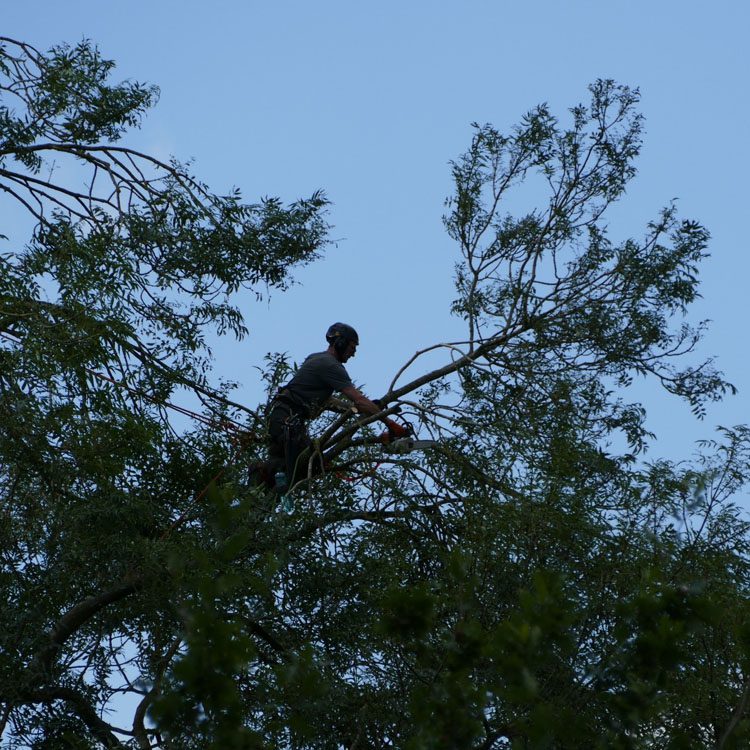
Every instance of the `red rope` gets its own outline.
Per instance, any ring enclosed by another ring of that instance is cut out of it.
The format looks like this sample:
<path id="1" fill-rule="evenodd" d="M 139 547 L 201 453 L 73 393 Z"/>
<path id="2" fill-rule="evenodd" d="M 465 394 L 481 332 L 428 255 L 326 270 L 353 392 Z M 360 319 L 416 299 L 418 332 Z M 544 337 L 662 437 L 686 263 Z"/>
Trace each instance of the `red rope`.
<path id="1" fill-rule="evenodd" d="M 353 484 L 375 475 L 378 469 L 382 464 L 382 462 L 376 462 L 373 468 L 368 471 L 357 476 L 346 475 L 344 472 L 335 472 L 335 476 L 339 479 Z"/>

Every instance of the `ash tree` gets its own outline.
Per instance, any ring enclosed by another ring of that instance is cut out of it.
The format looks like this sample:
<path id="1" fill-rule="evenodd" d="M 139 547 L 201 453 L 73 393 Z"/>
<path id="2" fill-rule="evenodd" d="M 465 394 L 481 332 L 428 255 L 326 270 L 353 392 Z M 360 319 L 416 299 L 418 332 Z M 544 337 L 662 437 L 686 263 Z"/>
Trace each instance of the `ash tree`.
<path id="1" fill-rule="evenodd" d="M 178 162 L 164 162 L 117 144 L 156 97 L 154 88 L 109 82 L 112 67 L 90 43 L 43 52 L 6 38 L 0 54 L 0 188 L 33 219 L 32 239 L 3 256 L 0 278 L 0 478 L 3 516 L 0 731 L 10 747 L 331 748 L 728 748 L 745 746 L 748 736 L 748 524 L 736 505 L 748 475 L 748 432 L 743 426 L 722 428 L 688 464 L 655 459 L 645 411 L 627 397 L 632 379 L 646 376 L 701 417 L 707 403 L 733 390 L 710 362 L 696 363 L 692 352 L 705 329 L 686 318 L 710 239 L 705 228 L 667 207 L 635 238 L 610 239 L 606 211 L 625 193 L 642 140 L 637 91 L 606 80 L 592 84 L 589 99 L 558 121 L 544 105 L 530 111 L 509 134 L 477 124 L 467 152 L 451 163 L 455 191 L 446 204 L 445 229 L 457 245 L 456 299 L 445 303 L 467 323 L 464 341 L 429 342 L 397 371 L 382 404 L 437 441 L 429 451 L 397 454 L 383 448 L 369 420 L 324 413 L 315 424 L 311 464 L 325 454 L 327 470 L 296 487 L 288 514 L 271 494 L 246 482 L 246 465 L 263 454 L 264 404 L 242 407 L 210 379 L 209 331 L 244 335 L 237 294 L 286 287 L 292 268 L 313 260 L 326 239 L 322 194 L 286 207 L 275 199 L 247 206 L 237 193 L 217 197 Z M 188 388 L 205 402 L 191 427 L 178 427 L 165 404 Z M 275 355 L 264 365 L 269 395 L 285 375 L 286 359 Z M 535 208 L 520 216 L 505 210 L 521 187 L 535 196 Z M 82 180 L 55 181 L 50 161 L 70 161 Z M 444 352 L 444 366 L 424 370 L 423 355 Z"/>

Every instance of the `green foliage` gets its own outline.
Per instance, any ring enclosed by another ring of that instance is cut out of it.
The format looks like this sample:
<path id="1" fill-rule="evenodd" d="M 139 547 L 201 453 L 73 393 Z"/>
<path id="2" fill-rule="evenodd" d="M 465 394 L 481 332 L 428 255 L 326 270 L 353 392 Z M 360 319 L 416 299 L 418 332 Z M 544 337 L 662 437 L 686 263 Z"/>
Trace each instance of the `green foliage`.
<path id="1" fill-rule="evenodd" d="M 460 249 L 453 311 L 467 320 L 467 346 L 451 345 L 449 363 L 386 395 L 439 446 L 426 454 L 386 455 L 370 430 L 315 423 L 334 468 L 296 491 L 293 513 L 280 512 L 272 495 L 247 484 L 247 464 L 263 453 L 264 412 L 239 408 L 210 385 L 209 332 L 245 333 L 235 294 L 248 288 L 286 288 L 293 267 L 313 260 L 326 239 L 322 193 L 285 207 L 276 198 L 245 205 L 237 191 L 215 196 L 179 162 L 165 163 L 117 144 L 155 100 L 156 90 L 138 83 L 111 84 L 112 67 L 89 42 L 42 52 L 4 39 L 0 48 L 0 163 L 5 194 L 36 223 L 29 242 L 0 257 L 0 587 L 8 605 L 0 613 L 0 733 L 16 746 L 61 747 L 504 749 L 744 747 L 749 735 L 749 525 L 734 503 L 749 478 L 750 434 L 744 426 L 721 430 L 691 465 L 644 459 L 651 436 L 643 407 L 626 399 L 634 376 L 650 376 L 702 415 L 705 403 L 732 389 L 712 366 L 681 363 L 705 329 L 685 323 L 709 237 L 704 227 L 667 207 L 637 240 L 611 240 L 603 217 L 634 175 L 642 128 L 637 91 L 599 80 L 563 127 L 544 105 L 533 110 L 506 136 L 490 125 L 476 126 L 469 150 L 453 164 L 455 195 L 447 201 L 446 228 Z M 193 390 L 206 406 L 196 427 L 171 423 L 164 405 L 179 389 Z M 49 159 L 67 159 L 89 178 L 85 191 L 36 179 Z M 289 370 L 284 356 L 269 355 L 260 372 L 270 392 Z M 538 206 L 515 216 L 505 210 L 524 183 Z M 249 434 L 234 442 L 219 426 L 243 418 Z M 110 712 L 123 693 L 136 703 L 132 717 Z"/>
<path id="2" fill-rule="evenodd" d="M 183 623 L 184 653 L 177 661 L 150 710 L 150 716 L 167 737 L 183 738 L 187 735 L 194 746 L 210 748 L 259 748 L 264 746 L 258 735 L 245 727 L 242 697 L 235 682 L 258 652 L 239 618 L 226 616 L 226 605 L 247 586 L 247 582 L 229 570 L 216 575 L 213 556 L 205 551 L 196 549 L 193 559 L 176 558 L 171 561 L 170 574 L 181 581 L 187 600 L 177 607 Z M 229 507 L 230 492 L 214 490 L 208 497 L 215 513 L 212 526 L 221 538 L 215 545 L 214 558 L 226 564 L 238 557 L 248 544 L 247 534 L 233 530 L 241 510 Z"/>
<path id="3" fill-rule="evenodd" d="M 232 448 L 215 428 L 176 434 L 163 405 L 177 388 L 187 387 L 210 401 L 204 420 L 214 426 L 230 416 L 226 397 L 209 386 L 210 355 L 205 336 L 210 328 L 240 336 L 247 330 L 232 296 L 240 289 L 285 288 L 293 266 L 314 259 L 325 240 L 325 198 L 319 193 L 286 207 L 275 197 L 246 205 L 236 189 L 223 196 L 212 193 L 176 161 L 164 162 L 118 144 L 155 101 L 157 89 L 137 83 L 110 83 L 114 67 L 88 42 L 43 53 L 26 44 L 3 38 L 0 45 L 0 157 L 4 194 L 36 224 L 29 242 L 0 257 L 0 492 L 3 502 L 3 589 L 8 605 L 3 614 L 2 700 L 8 709 L 1 726 L 23 740 L 52 746 L 75 733 L 82 746 L 120 741 L 96 710 L 118 694 L 117 679 L 132 693 L 138 680 L 162 685 L 181 626 L 182 577 L 169 574 L 169 560 L 175 555 L 190 559 L 207 556 L 199 534 L 186 533 L 183 548 L 173 542 L 172 529 L 179 518 L 189 525 L 197 494 L 229 459 Z M 209 611 L 196 613 L 191 644 L 197 654 L 213 622 Z M 66 185 L 38 177 L 51 160 L 79 178 Z M 232 560 L 243 545 L 234 538 L 212 546 L 218 562 Z M 149 734 L 142 717 L 158 690 L 146 694 L 133 731 L 141 744 Z M 86 674 L 86 690 L 81 693 L 78 674 Z M 60 717 L 75 716 L 75 731 Z"/>

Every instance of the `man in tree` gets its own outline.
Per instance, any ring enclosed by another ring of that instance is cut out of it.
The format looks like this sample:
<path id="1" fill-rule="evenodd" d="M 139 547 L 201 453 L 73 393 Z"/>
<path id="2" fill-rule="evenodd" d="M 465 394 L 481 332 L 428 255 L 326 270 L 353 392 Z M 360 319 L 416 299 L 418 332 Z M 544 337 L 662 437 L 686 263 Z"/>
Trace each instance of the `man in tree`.
<path id="1" fill-rule="evenodd" d="M 352 401 L 358 412 L 368 416 L 377 414 L 383 410 L 379 403 L 368 398 L 354 386 L 343 364 L 355 355 L 359 340 L 356 330 L 348 324 L 338 322 L 331 325 L 326 332 L 328 347 L 325 351 L 309 355 L 289 383 L 282 387 L 272 401 L 269 423 L 269 468 L 271 476 L 284 470 L 287 481 L 292 485 L 304 476 L 306 467 L 300 464 L 299 458 L 311 444 L 304 422 L 320 412 L 334 391 L 338 391 Z M 381 417 L 388 430 L 383 436 L 384 441 L 392 438 L 403 437 L 409 434 L 407 428 L 386 417 Z"/>
<path id="2" fill-rule="evenodd" d="M 232 480 L 199 502 L 194 492 L 237 452 L 215 421 L 243 410 L 249 433 L 261 432 L 262 417 L 210 387 L 207 330 L 247 332 L 234 296 L 241 287 L 284 289 L 291 270 L 314 259 L 327 238 L 323 193 L 284 207 L 277 198 L 246 205 L 239 194 L 214 195 L 185 168 L 115 144 L 157 95 L 149 86 L 107 83 L 113 66 L 88 42 L 43 52 L 0 37 L 0 191 L 36 221 L 32 238 L 0 253 L 0 554 L 0 741 L 4 747 L 179 748 L 341 747 L 456 748 L 748 748 L 750 525 L 733 499 L 750 483 L 750 428 L 726 429 L 694 466 L 642 458 L 650 439 L 644 409 L 616 387 L 648 373 L 696 409 L 732 389 L 708 363 L 676 369 L 676 356 L 692 352 L 703 332 L 681 320 L 699 290 L 697 268 L 707 249 L 708 231 L 666 208 L 640 239 L 609 239 L 605 209 L 625 193 L 641 143 L 637 91 L 599 80 L 565 127 L 542 105 L 507 135 L 479 125 L 467 152 L 452 163 L 456 191 L 447 203 L 446 227 L 460 251 L 452 310 L 467 322 L 466 341 L 429 346 L 416 354 L 449 352 L 444 365 L 392 387 L 383 404 L 405 398 L 440 449 L 385 463 L 371 482 L 311 486 L 303 508 L 291 519 L 271 512 Z M 334 390 L 342 392 L 372 421 L 388 414 L 354 388 L 344 367 L 359 339 L 347 326 L 329 330 L 328 379 L 311 395 L 303 380 L 309 359 L 271 406 L 283 440 L 284 422 L 297 413 L 300 432 Z M 317 441 L 328 460 L 367 461 L 357 423 L 338 430 L 340 420 Z M 163 402 L 185 386 L 203 398 L 208 418 L 177 432 Z M 544 190 L 528 215 L 504 215 L 506 199 L 528 177 Z M 61 160 L 88 171 L 88 183 L 56 183 Z M 130 722 L 122 722 L 123 695 L 138 703 Z M 628 452 L 602 453 L 626 435 Z M 303 452 L 298 473 L 305 477 L 309 462 Z"/>

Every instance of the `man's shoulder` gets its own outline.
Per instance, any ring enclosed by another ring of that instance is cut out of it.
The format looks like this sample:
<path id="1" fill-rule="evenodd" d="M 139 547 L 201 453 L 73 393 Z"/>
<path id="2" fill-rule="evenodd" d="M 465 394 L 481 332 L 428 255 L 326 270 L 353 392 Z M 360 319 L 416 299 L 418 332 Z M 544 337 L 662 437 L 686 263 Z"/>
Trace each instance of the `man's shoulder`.
<path id="1" fill-rule="evenodd" d="M 323 359 L 330 359 L 336 361 L 335 357 L 327 351 L 323 350 L 325 351 L 315 352 L 310 354 L 305 358 L 305 362 L 309 361 L 313 361 Z"/>
<path id="2" fill-rule="evenodd" d="M 302 366 L 309 371 L 315 371 L 321 374 L 325 374 L 336 379 L 334 381 L 338 384 L 344 381 L 351 382 L 351 379 L 345 367 L 334 355 L 327 351 L 310 354 L 304 361 Z"/>
<path id="3" fill-rule="evenodd" d="M 315 367 L 336 367 L 337 365 L 341 366 L 341 364 L 333 355 L 326 351 L 309 354 L 304 360 L 302 366 Z"/>

